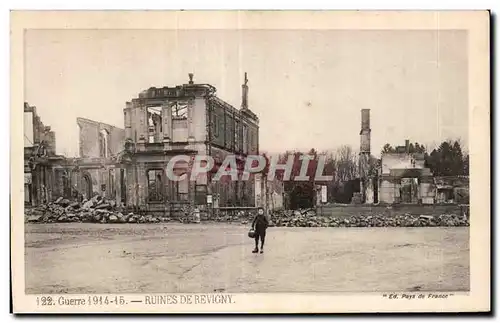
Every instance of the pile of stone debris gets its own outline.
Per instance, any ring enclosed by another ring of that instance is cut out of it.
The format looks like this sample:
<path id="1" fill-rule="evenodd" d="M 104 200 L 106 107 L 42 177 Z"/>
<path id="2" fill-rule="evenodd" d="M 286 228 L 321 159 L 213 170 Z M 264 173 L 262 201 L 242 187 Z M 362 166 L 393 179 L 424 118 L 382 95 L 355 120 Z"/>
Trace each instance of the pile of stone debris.
<path id="1" fill-rule="evenodd" d="M 430 227 L 469 226 L 469 221 L 467 217 L 453 214 L 444 214 L 436 216 L 424 215 L 415 215 L 409 214 L 390 216 L 386 214 L 362 215 L 355 215 L 343 217 L 318 216 L 313 208 L 293 211 L 285 210 L 271 213 L 270 226 L 283 227 Z M 60 198 L 54 202 L 25 210 L 25 222 L 43 223 L 66 222 L 113 223 L 150 223 L 169 222 L 173 219 L 124 212 L 113 200 L 107 200 L 97 195 L 91 199 L 80 202 L 72 202 L 66 199 Z M 252 212 L 222 212 L 216 216 L 209 219 L 210 221 L 236 223 L 246 225 L 252 222 L 254 216 Z M 187 215 L 176 220 L 183 223 L 200 222 L 190 220 L 190 216 Z"/>
<path id="2" fill-rule="evenodd" d="M 272 225 L 280 227 L 440 227 L 463 226 L 469 226 L 469 220 L 465 217 L 453 214 L 444 214 L 436 216 L 428 215 L 417 215 L 409 214 L 390 216 L 382 214 L 366 215 L 356 215 L 340 218 L 325 216 L 317 216 L 314 210 L 306 210 L 302 211 L 283 211 L 272 215 Z"/>
<path id="3" fill-rule="evenodd" d="M 44 223 L 65 222 L 79 222 L 102 223 L 157 223 L 162 221 L 160 219 L 149 215 L 145 216 L 132 213 L 122 214 L 120 209 L 113 200 L 106 200 L 100 196 L 96 195 L 92 199 L 81 202 L 72 202 L 67 199 L 59 198 L 53 203 L 46 204 L 33 208 L 25 210 L 25 218 L 26 222 Z"/>
<path id="4" fill-rule="evenodd" d="M 255 215 L 254 213 L 245 211 L 240 211 L 238 212 L 221 212 L 217 215 L 212 217 L 210 220 L 217 222 L 238 223 L 245 224 L 250 223 L 252 222 Z"/>

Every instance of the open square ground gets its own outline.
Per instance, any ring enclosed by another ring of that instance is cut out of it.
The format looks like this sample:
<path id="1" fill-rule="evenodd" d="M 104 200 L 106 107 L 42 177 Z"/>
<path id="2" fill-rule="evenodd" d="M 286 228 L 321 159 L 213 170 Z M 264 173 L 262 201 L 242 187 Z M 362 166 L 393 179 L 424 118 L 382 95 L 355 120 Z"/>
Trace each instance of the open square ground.
<path id="1" fill-rule="evenodd" d="M 268 229 L 264 254 L 252 254 L 254 241 L 247 237 L 248 226 L 229 224 L 107 224 L 74 223 L 70 224 L 26 224 L 25 235 L 26 293 L 107 293 L 228 292 L 375 292 L 398 291 L 469 291 L 469 227 L 425 228 L 297 228 L 273 227 Z"/>

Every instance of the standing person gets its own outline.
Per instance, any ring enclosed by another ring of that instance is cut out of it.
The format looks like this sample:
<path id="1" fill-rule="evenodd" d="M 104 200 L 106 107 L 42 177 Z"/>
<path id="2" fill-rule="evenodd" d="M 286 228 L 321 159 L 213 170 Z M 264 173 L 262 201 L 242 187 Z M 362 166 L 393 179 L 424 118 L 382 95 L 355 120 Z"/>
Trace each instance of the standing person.
<path id="1" fill-rule="evenodd" d="M 254 229 L 255 233 L 255 249 L 251 253 L 255 253 L 259 252 L 258 245 L 259 239 L 260 237 L 261 244 L 260 253 L 262 253 L 265 251 L 263 249 L 265 240 L 266 232 L 269 223 L 264 213 L 264 209 L 261 207 L 259 207 L 257 213 L 257 214 L 252 223 L 252 228 Z"/>

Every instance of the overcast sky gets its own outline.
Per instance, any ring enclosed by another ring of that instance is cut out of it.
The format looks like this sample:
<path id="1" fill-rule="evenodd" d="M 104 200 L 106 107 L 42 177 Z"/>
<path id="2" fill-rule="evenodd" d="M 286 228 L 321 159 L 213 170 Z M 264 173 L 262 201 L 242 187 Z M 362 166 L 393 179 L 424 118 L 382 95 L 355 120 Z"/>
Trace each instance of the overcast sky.
<path id="1" fill-rule="evenodd" d="M 260 30 L 157 31 L 149 30 L 28 30 L 25 39 L 25 101 L 35 106 L 44 123 L 56 131 L 57 152 L 76 156 L 78 138 L 76 117 L 84 117 L 122 127 L 124 105 L 142 90 L 151 87 L 173 86 L 188 82 L 188 73 L 195 73 L 194 82 L 214 84 L 220 98 L 237 107 L 241 105 L 241 88 L 244 72 L 249 72 L 249 106 L 260 117 L 260 146 L 262 150 L 276 152 L 288 149 L 334 149 L 346 143 L 358 151 L 361 109 L 371 109 L 372 151 L 377 156 L 384 144 L 403 145 L 405 138 L 428 145 L 448 138 L 459 139 L 468 145 L 467 33 L 462 31 L 385 31 L 319 30 L 315 31 L 293 30 L 280 31 Z"/>

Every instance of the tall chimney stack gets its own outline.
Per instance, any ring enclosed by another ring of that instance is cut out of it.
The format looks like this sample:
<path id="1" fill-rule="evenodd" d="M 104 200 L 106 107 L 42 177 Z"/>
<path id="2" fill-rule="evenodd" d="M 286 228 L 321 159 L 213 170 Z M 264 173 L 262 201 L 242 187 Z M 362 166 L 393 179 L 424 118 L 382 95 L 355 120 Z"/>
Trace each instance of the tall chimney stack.
<path id="1" fill-rule="evenodd" d="M 371 145 L 370 140 L 371 142 L 370 115 L 370 109 L 362 109 L 361 112 L 361 121 L 360 142 L 360 152 L 363 153 L 370 153 L 371 149 Z"/>
<path id="2" fill-rule="evenodd" d="M 241 108 L 244 109 L 248 109 L 248 87 L 247 82 L 248 84 L 247 72 L 245 72 L 244 77 L 244 84 L 242 84 L 242 99 Z"/>
<path id="3" fill-rule="evenodd" d="M 373 192 L 369 191 L 368 188 L 371 187 L 371 180 L 369 176 L 370 168 L 371 147 L 370 140 L 371 135 L 370 122 L 370 109 L 361 109 L 361 120 L 360 143 L 359 163 L 360 185 L 360 189 L 362 201 L 364 203 L 373 203 Z"/>

